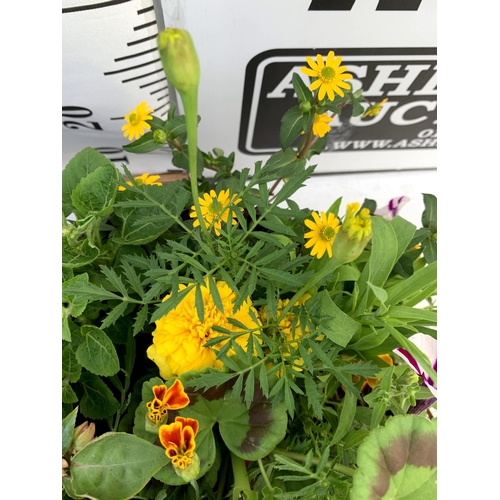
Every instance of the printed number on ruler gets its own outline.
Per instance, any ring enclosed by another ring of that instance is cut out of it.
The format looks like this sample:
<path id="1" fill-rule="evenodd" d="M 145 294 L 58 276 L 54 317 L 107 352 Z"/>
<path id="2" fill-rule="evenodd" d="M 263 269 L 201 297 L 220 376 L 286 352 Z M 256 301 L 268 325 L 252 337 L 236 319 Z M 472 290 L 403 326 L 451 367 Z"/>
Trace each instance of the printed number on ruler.
<path id="1" fill-rule="evenodd" d="M 76 106 L 62 106 L 62 116 L 68 118 L 72 118 L 83 119 L 92 116 L 92 111 L 87 108 L 80 107 Z M 63 125 L 68 128 L 72 129 L 76 129 L 85 128 L 93 130 L 103 130 L 99 123 L 94 121 L 86 120 L 85 123 L 78 121 L 63 121 Z"/>
<path id="2" fill-rule="evenodd" d="M 124 155 L 120 157 L 115 157 L 111 155 L 119 154 L 123 154 L 123 150 L 121 148 L 113 147 L 109 147 L 103 146 L 105 147 L 99 147 L 93 148 L 98 151 L 104 155 L 111 161 L 115 163 L 117 162 L 121 162 L 129 164 L 130 163 L 127 157 L 127 156 Z"/>

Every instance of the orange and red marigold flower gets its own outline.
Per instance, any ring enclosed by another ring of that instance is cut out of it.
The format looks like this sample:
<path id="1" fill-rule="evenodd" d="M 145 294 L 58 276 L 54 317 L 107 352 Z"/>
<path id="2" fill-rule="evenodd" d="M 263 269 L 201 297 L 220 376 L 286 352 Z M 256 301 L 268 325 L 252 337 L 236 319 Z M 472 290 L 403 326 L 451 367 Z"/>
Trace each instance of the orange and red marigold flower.
<path id="1" fill-rule="evenodd" d="M 182 382 L 177 378 L 169 389 L 166 385 L 153 386 L 154 399 L 146 404 L 148 411 L 148 417 L 156 426 L 165 420 L 168 414 L 168 410 L 178 410 L 186 407 L 190 402 L 190 400 L 184 389 Z"/>
<path id="2" fill-rule="evenodd" d="M 166 449 L 165 453 L 171 460 L 174 467 L 178 469 L 185 470 L 195 459 L 195 446 L 196 448 L 195 438 L 198 432 L 199 424 L 196 419 L 186 418 L 177 416 L 174 422 L 168 425 L 162 425 L 159 430 L 159 439 L 161 443 Z"/>

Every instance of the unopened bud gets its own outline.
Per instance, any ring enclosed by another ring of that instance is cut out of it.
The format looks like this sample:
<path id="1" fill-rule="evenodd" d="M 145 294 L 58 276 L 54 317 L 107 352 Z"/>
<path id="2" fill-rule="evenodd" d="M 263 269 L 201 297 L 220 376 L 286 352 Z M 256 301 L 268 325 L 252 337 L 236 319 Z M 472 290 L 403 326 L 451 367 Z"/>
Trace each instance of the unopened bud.
<path id="1" fill-rule="evenodd" d="M 310 110 L 312 106 L 310 102 L 308 101 L 304 101 L 302 102 L 301 102 L 299 107 L 301 111 L 305 113 L 309 111 L 311 111 Z"/>
<path id="2" fill-rule="evenodd" d="M 78 452 L 82 449 L 94 438 L 95 434 L 95 424 L 93 423 L 84 422 L 84 423 L 74 429 L 73 433 L 73 437 L 72 448 L 74 453 Z"/>
<path id="3" fill-rule="evenodd" d="M 164 130 L 158 129 L 154 131 L 153 136 L 154 141 L 159 144 L 165 144 L 165 143 L 167 139 L 167 135 Z"/>
<path id="4" fill-rule="evenodd" d="M 197 87 L 199 83 L 200 75 L 200 70 L 198 58 L 192 39 L 188 31 L 182 29 L 172 28 L 168 28 L 158 34 L 157 41 L 161 59 L 166 76 L 169 81 L 179 93 L 185 92 Z"/>

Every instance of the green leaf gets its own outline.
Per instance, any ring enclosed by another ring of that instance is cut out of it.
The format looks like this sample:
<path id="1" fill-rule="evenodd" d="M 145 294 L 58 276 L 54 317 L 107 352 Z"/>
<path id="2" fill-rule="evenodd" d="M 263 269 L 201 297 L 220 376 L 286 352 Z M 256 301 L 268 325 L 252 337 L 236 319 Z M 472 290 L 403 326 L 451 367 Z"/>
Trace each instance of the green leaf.
<path id="1" fill-rule="evenodd" d="M 80 402 L 80 409 L 83 415 L 91 419 L 102 419 L 110 417 L 119 409 L 120 405 L 107 385 L 96 375 L 89 372 L 84 372 L 79 381 L 83 389 L 84 394 Z"/>
<path id="2" fill-rule="evenodd" d="M 309 314 L 317 321 L 320 326 L 322 332 L 333 342 L 345 348 L 350 340 L 361 328 L 360 324 L 341 310 L 333 301 L 329 296 L 327 291 L 325 290 L 308 299 L 305 304 Z"/>
<path id="3" fill-rule="evenodd" d="M 76 420 L 78 410 L 78 406 L 62 420 L 62 456 L 69 450 L 72 440 L 72 436 Z"/>
<path id="4" fill-rule="evenodd" d="M 297 275 L 293 275 L 289 273 L 280 270 L 269 268 L 261 268 L 260 273 L 278 283 L 288 285 L 299 287 L 304 283 L 302 279 Z"/>
<path id="5" fill-rule="evenodd" d="M 299 74 L 293 72 L 292 79 L 292 83 L 299 102 L 301 103 L 307 101 L 313 104 L 314 98 L 312 93 L 302 79 Z"/>
<path id="6" fill-rule="evenodd" d="M 78 211 L 81 215 L 86 216 L 106 217 L 112 213 L 115 199 L 118 187 L 119 171 L 112 165 L 108 164 L 98 168 L 82 179 L 73 191 L 71 195 L 72 204 Z"/>
<path id="7" fill-rule="evenodd" d="M 427 262 L 430 264 L 437 261 L 437 242 L 432 239 L 432 237 L 422 243 L 423 251 L 424 256 Z"/>
<path id="8" fill-rule="evenodd" d="M 100 327 L 104 329 L 116 323 L 117 320 L 124 315 L 130 303 L 124 302 L 120 302 L 117 306 L 110 310 L 110 311 L 102 322 Z"/>
<path id="9" fill-rule="evenodd" d="M 113 343 L 105 333 L 97 327 L 86 325 L 81 328 L 81 334 L 85 338 L 76 351 L 76 358 L 81 365 L 94 374 L 104 376 L 111 376 L 117 373 L 120 368 L 118 357 Z"/>
<path id="10" fill-rule="evenodd" d="M 62 263 L 63 267 L 72 268 L 76 268 L 84 266 L 94 261 L 100 254 L 99 250 L 95 247 L 91 246 L 88 240 L 86 239 L 81 243 L 79 243 L 75 246 L 71 245 L 67 237 L 62 237 Z"/>
<path id="11" fill-rule="evenodd" d="M 425 418 L 415 415 L 398 415 L 389 418 L 385 426 L 373 430 L 360 446 L 358 450 L 358 468 L 353 478 L 353 484 L 351 492 L 352 500 L 368 500 L 374 498 L 382 500 L 435 500 L 437 496 L 437 419 L 430 421 Z"/>
<path id="12" fill-rule="evenodd" d="M 280 142 L 282 149 L 288 148 L 297 137 L 302 130 L 302 120 L 303 114 L 299 107 L 295 107 L 288 110 L 283 117 L 281 121 L 280 136 Z"/>
<path id="13" fill-rule="evenodd" d="M 156 446 L 131 434 L 109 432 L 93 440 L 72 458 L 70 469 L 70 476 L 73 489 L 76 494 L 82 495 L 101 500 L 126 500 L 131 498 L 141 490 L 151 478 L 155 474 L 169 462 L 162 447 Z"/>
<path id="14" fill-rule="evenodd" d="M 343 399 L 343 404 L 342 409 L 340 415 L 338 426 L 330 442 L 330 446 L 338 442 L 346 435 L 350 428 L 354 419 L 356 412 L 357 399 L 355 395 L 351 394 L 352 393 L 347 391 Z"/>
<path id="15" fill-rule="evenodd" d="M 80 282 L 84 283 L 88 283 L 88 273 L 84 273 L 76 276 L 64 282 L 62 286 L 62 301 L 69 303 L 69 309 L 71 316 L 76 317 L 80 316 L 86 308 L 88 301 L 79 297 L 74 295 L 70 295 L 65 293 L 65 288 L 71 286 Z"/>
<path id="16" fill-rule="evenodd" d="M 186 147 L 182 151 L 174 150 L 172 154 L 172 164 L 179 168 L 180 168 L 189 172 L 189 155 Z M 204 166 L 202 151 L 198 148 L 197 157 L 197 174 L 198 178 L 201 178 L 203 172 Z"/>
<path id="17" fill-rule="evenodd" d="M 82 179 L 98 168 L 107 165 L 112 165 L 109 159 L 91 147 L 87 147 L 73 157 L 62 172 L 62 201 L 63 213 L 66 216 L 73 212 L 74 208 L 71 199 L 71 195 L 73 191 Z"/>
<path id="18" fill-rule="evenodd" d="M 416 230 L 416 226 L 399 216 L 395 216 L 390 222 L 396 236 L 398 243 L 398 248 L 396 256 L 396 260 L 398 260 L 408 247 L 414 235 Z"/>
<path id="19" fill-rule="evenodd" d="M 62 351 L 62 379 L 67 378 L 69 382 L 75 383 L 79 380 L 81 373 L 82 367 L 78 362 L 74 351 L 74 347 L 70 344 L 67 344 Z"/>
<path id="20" fill-rule="evenodd" d="M 76 394 L 69 384 L 63 381 L 62 390 L 62 402 L 68 404 L 74 403 L 78 402 L 78 398 Z"/>
<path id="21" fill-rule="evenodd" d="M 138 334 L 143 329 L 148 317 L 148 306 L 149 305 L 145 304 L 140 309 L 138 313 L 137 312 L 136 320 L 133 327 L 133 334 L 134 336 Z"/>
<path id="22" fill-rule="evenodd" d="M 437 199 L 435 195 L 429 194 L 423 194 L 423 199 L 425 208 L 423 212 L 421 221 L 424 228 L 435 227 L 437 226 Z"/>
<path id="23" fill-rule="evenodd" d="M 146 153 L 154 151 L 163 147 L 163 144 L 159 143 L 154 140 L 154 130 L 146 133 L 141 137 L 137 140 L 131 143 L 121 146 L 124 151 L 136 153 Z"/>

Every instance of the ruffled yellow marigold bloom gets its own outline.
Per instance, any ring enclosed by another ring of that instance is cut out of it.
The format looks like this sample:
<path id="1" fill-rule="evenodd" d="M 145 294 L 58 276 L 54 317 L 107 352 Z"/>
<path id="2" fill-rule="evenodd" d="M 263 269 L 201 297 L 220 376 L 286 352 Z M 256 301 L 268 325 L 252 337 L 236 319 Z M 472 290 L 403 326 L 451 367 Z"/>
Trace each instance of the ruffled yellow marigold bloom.
<path id="1" fill-rule="evenodd" d="M 243 324 L 250 330 L 256 330 L 260 328 L 260 323 L 255 322 L 250 314 L 251 310 L 257 319 L 258 314 L 252 305 L 250 297 L 245 300 L 239 310 L 233 314 L 233 308 L 236 299 L 236 295 L 225 282 L 219 280 L 216 284 L 222 303 L 224 312 L 219 311 L 207 286 L 200 286 L 204 307 L 204 320 L 200 321 L 195 305 L 195 286 L 190 290 L 177 307 L 161 318 L 156 323 L 156 328 L 153 334 L 153 344 L 147 349 L 147 356 L 159 366 L 161 376 L 165 379 L 192 370 L 200 370 L 206 367 L 215 367 L 220 368 L 224 365 L 220 360 L 216 360 L 216 352 L 210 347 L 203 346 L 210 339 L 222 335 L 212 329 L 217 325 L 232 332 L 241 332 L 242 330 L 228 322 L 228 318 L 233 318 Z M 250 333 L 239 335 L 235 340 L 246 351 Z M 227 341 L 227 336 L 223 336 L 224 340 L 213 347 L 219 350 Z M 186 285 L 179 285 L 180 290 L 186 289 Z M 233 355 L 235 350 L 229 349 L 228 354 Z M 167 295 L 163 301 L 171 296 Z"/>
<path id="2" fill-rule="evenodd" d="M 222 191 L 217 195 L 215 191 L 211 189 L 210 193 L 205 193 L 204 196 L 199 198 L 200 206 L 205 226 L 209 228 L 213 227 L 217 236 L 220 236 L 220 231 L 222 224 L 222 222 L 227 223 L 229 217 L 231 217 L 233 225 L 237 224 L 237 220 L 235 218 L 235 213 L 233 209 L 229 208 L 230 204 L 237 205 L 242 199 L 236 199 L 237 195 L 233 194 L 231 198 L 229 189 Z M 190 218 L 197 218 L 192 225 L 197 228 L 200 224 L 194 204 L 191 208 Z"/>
<path id="3" fill-rule="evenodd" d="M 325 136 L 332 128 L 328 125 L 332 120 L 333 118 L 326 113 L 320 114 L 322 115 L 315 114 L 312 130 L 313 134 L 321 138 Z"/>
<path id="4" fill-rule="evenodd" d="M 157 182 L 157 180 L 161 177 L 158 175 L 150 175 L 147 173 L 145 173 L 140 176 L 134 177 L 134 179 L 138 185 L 146 184 L 147 185 L 154 185 L 161 186 L 162 184 L 161 182 Z M 119 185 L 118 190 L 120 191 L 124 191 L 127 189 L 124 187 Z M 128 181 L 127 180 L 127 185 L 132 186 L 132 182 Z"/>
<path id="5" fill-rule="evenodd" d="M 199 426 L 199 422 L 195 419 L 177 416 L 174 422 L 168 425 L 162 425 L 159 430 L 159 439 L 161 443 L 166 449 L 165 454 L 170 458 L 175 471 L 187 481 L 193 479 L 198 475 L 200 466 L 199 459 L 194 451 L 196 447 L 195 438 L 198 432 Z"/>
<path id="6" fill-rule="evenodd" d="M 188 396 L 185 392 L 182 382 L 177 378 L 169 389 L 166 385 L 153 386 L 152 390 L 154 397 L 153 401 L 146 402 L 146 404 L 148 411 L 148 418 L 156 425 L 162 423 L 168 415 L 168 410 L 178 410 L 186 407 L 191 402 Z"/>
<path id="7" fill-rule="evenodd" d="M 341 97 L 345 96 L 342 89 L 349 89 L 350 85 L 343 80 L 353 79 L 352 74 L 345 73 L 348 67 L 340 66 L 342 59 L 340 56 L 336 57 L 334 51 L 330 51 L 327 56 L 326 63 L 321 55 L 317 53 L 316 62 L 310 57 L 305 58 L 310 67 L 301 68 L 301 71 L 308 76 L 316 78 L 311 84 L 309 88 L 313 91 L 319 88 L 318 98 L 321 100 L 327 95 L 329 100 L 334 101 L 334 92 Z"/>
<path id="8" fill-rule="evenodd" d="M 319 259 L 327 252 L 329 257 L 332 258 L 332 246 L 336 235 L 340 229 L 339 220 L 333 213 L 328 213 L 322 212 L 320 217 L 316 212 L 312 212 L 313 221 L 306 219 L 305 224 L 311 231 L 304 234 L 304 237 L 309 240 L 305 245 L 306 248 L 313 247 L 311 254 Z"/>
<path id="9" fill-rule="evenodd" d="M 154 112 L 146 102 L 141 102 L 138 106 L 127 115 L 124 118 L 127 123 L 121 128 L 124 132 L 124 137 L 128 137 L 129 140 L 138 139 L 143 136 L 146 130 L 151 130 L 151 125 L 146 122 L 154 118 L 150 115 Z"/>
<path id="10" fill-rule="evenodd" d="M 388 101 L 388 98 L 384 98 L 381 102 L 377 103 L 374 105 L 369 107 L 362 116 L 361 118 L 364 118 L 370 116 L 376 117 L 379 114 L 381 110 L 383 105 Z"/>

